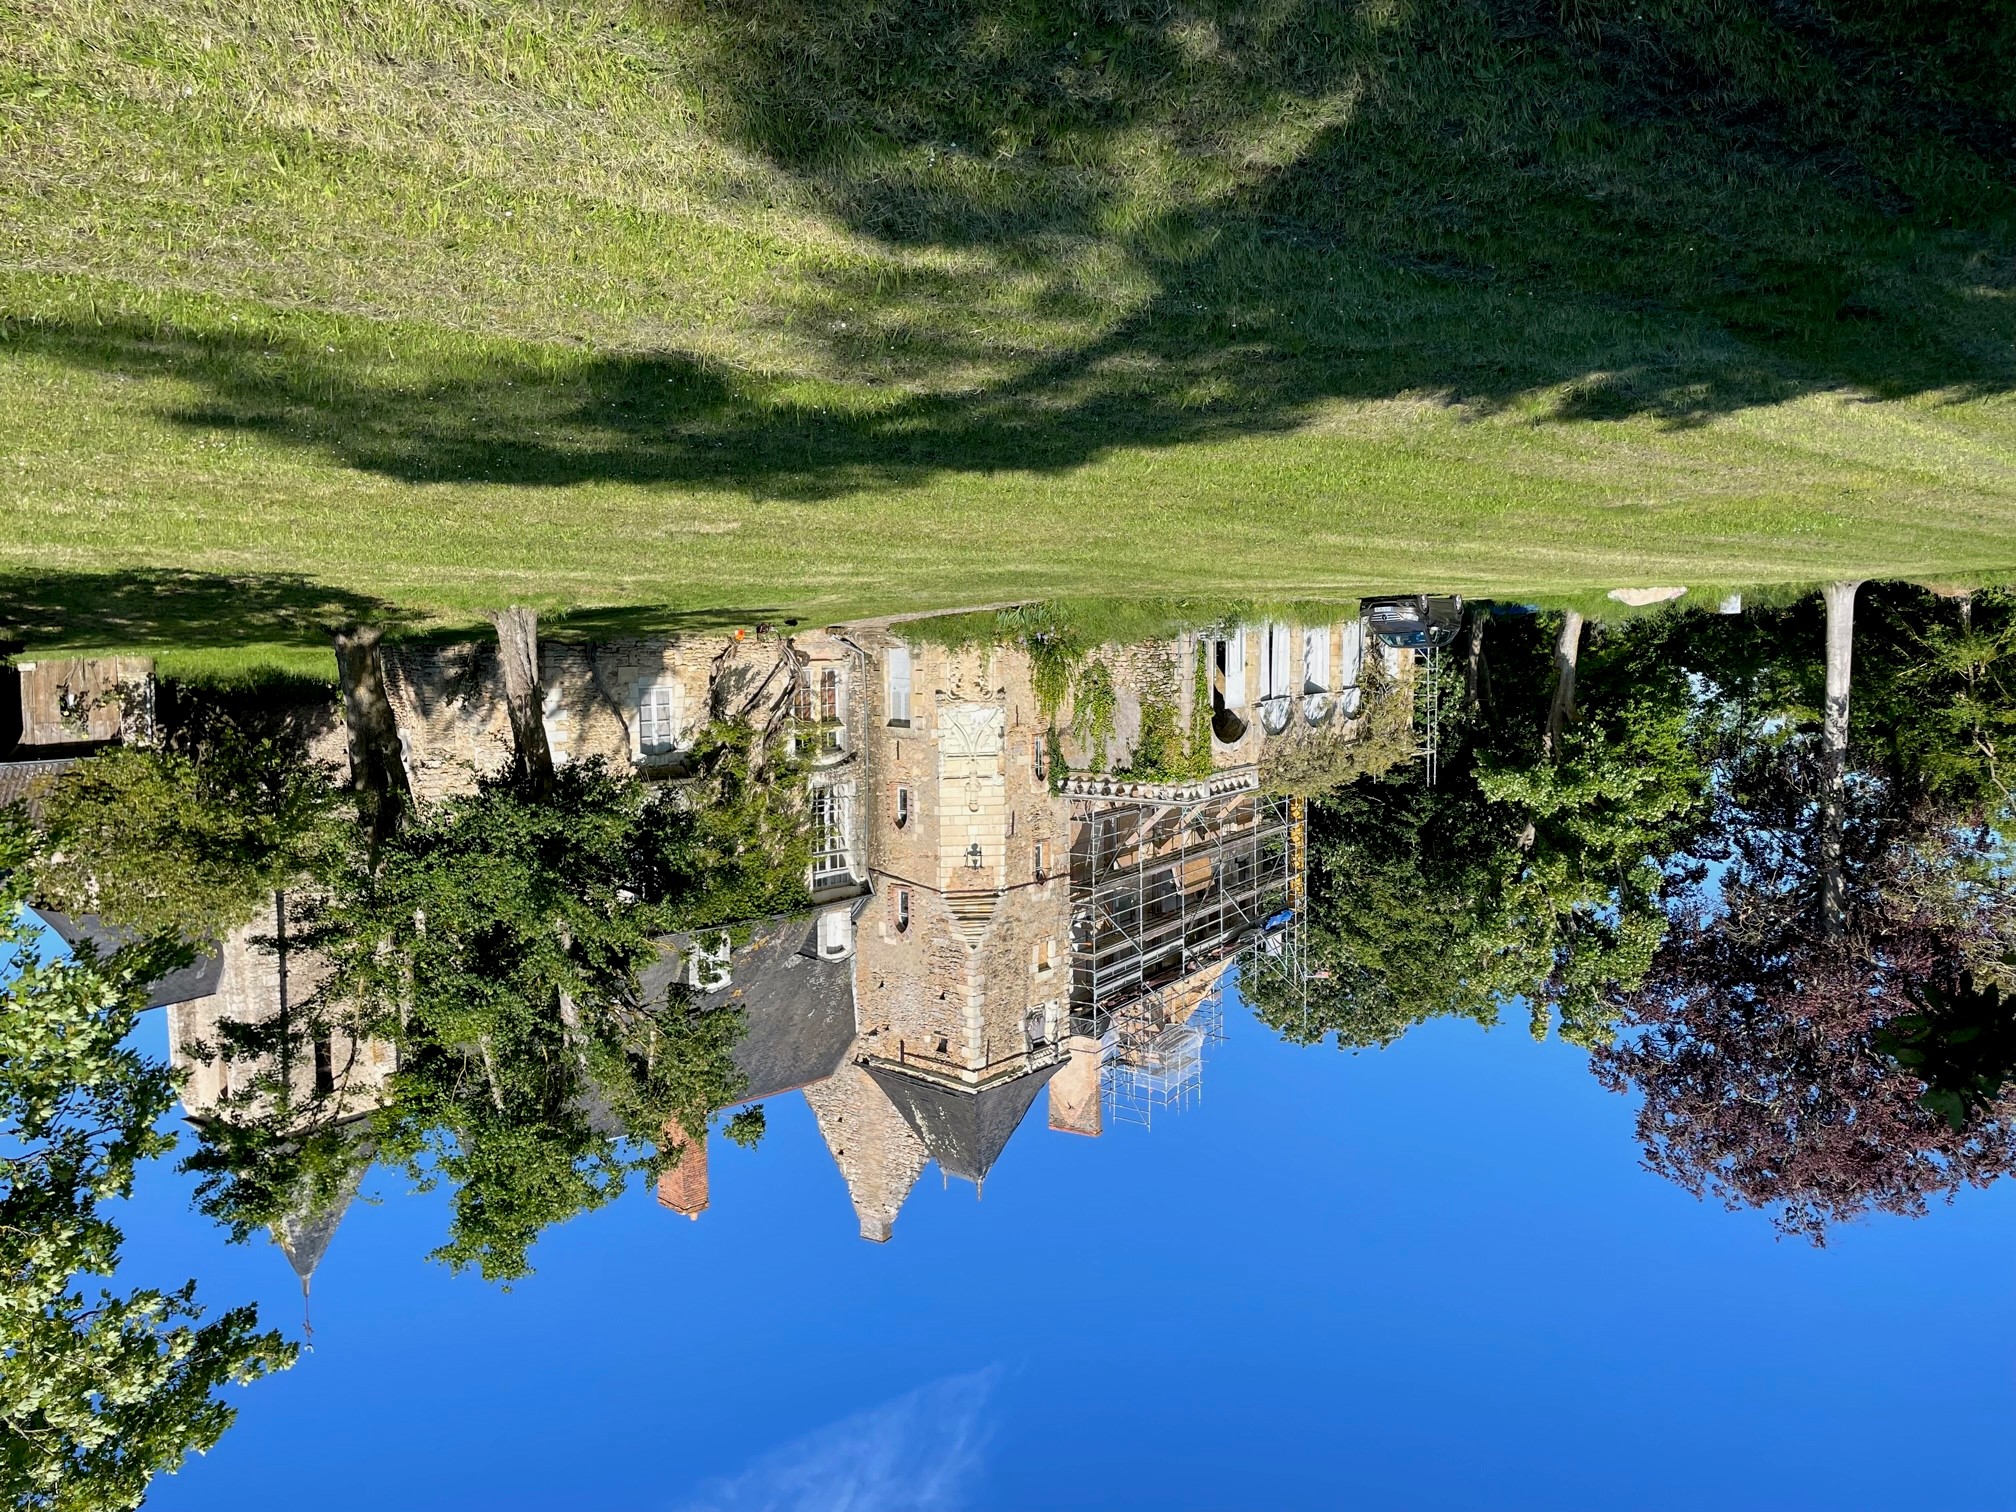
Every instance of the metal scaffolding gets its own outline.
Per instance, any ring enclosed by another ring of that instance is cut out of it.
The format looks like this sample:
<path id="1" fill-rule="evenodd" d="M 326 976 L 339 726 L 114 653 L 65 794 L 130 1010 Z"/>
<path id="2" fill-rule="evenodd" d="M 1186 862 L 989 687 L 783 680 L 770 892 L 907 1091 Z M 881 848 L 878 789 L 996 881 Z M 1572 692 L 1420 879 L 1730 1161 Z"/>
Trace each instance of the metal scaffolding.
<path id="1" fill-rule="evenodd" d="M 1101 1041 L 1101 1095 L 1112 1120 L 1150 1126 L 1156 1113 L 1182 1111 L 1201 1100 L 1201 1072 L 1207 1049 L 1224 1041 L 1224 999 L 1236 972 L 1236 965 L 1228 962 L 1205 968 L 1201 991 L 1187 1000 L 1171 993 L 1139 997 L 1114 1012 L 1106 1038 Z"/>
<path id="2" fill-rule="evenodd" d="M 1070 805 L 1072 934 L 1071 1032 L 1101 1041 L 1103 1094 L 1117 1119 L 1148 1123 L 1156 1110 L 1186 1107 L 1200 1095 L 1202 1061 L 1207 1045 L 1223 1039 L 1223 996 L 1235 979 L 1234 962 L 1278 936 L 1301 907 L 1304 808 L 1299 800 L 1259 793 L 1256 770 L 1245 766 L 1188 784 L 1138 784 L 1074 777 L 1064 786 Z"/>

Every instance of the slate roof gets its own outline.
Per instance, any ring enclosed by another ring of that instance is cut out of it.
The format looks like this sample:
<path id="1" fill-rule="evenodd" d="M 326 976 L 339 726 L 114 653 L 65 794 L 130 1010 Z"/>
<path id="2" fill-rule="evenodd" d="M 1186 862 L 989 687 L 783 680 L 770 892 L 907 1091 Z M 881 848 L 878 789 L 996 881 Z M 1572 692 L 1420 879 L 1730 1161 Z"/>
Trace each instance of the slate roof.
<path id="1" fill-rule="evenodd" d="M 882 1064 L 869 1064 L 866 1069 L 907 1121 L 944 1172 L 981 1185 L 1024 1118 L 1037 1095 L 1064 1062 L 1060 1061 L 974 1090 L 959 1089 Z"/>
<path id="2" fill-rule="evenodd" d="M 743 1100 L 758 1101 L 826 1079 L 838 1068 L 855 1035 L 852 959 L 830 960 L 816 954 L 816 922 L 802 917 L 775 919 L 756 925 L 749 944 L 733 952 L 731 986 L 701 999 L 703 1008 L 740 1007 L 746 1015 L 746 1031 L 731 1056 L 748 1081 Z M 661 1002 L 669 985 L 681 979 L 689 939 L 682 936 L 663 942 L 658 959 L 640 975 L 645 1002 Z"/>
<path id="3" fill-rule="evenodd" d="M 345 1180 L 327 1203 L 317 1206 L 302 1201 L 272 1225 L 272 1235 L 301 1281 L 305 1293 L 311 1279 L 372 1162 L 373 1150 L 369 1141 L 361 1136 L 362 1120 L 352 1124 L 349 1136 L 355 1153 Z"/>
<path id="4" fill-rule="evenodd" d="M 146 1007 L 157 1008 L 208 996 L 216 991 L 222 972 L 222 956 L 214 950 L 197 958 L 192 964 L 151 982 Z M 36 908 L 36 912 L 50 928 L 70 946 L 87 941 L 104 957 L 136 938 L 128 931 L 111 927 L 91 915 L 73 917 L 48 908 Z"/>
<path id="5" fill-rule="evenodd" d="M 40 791 L 79 764 L 77 757 L 0 761 L 0 809 L 18 802 L 28 802 L 32 812 L 38 805 Z"/>

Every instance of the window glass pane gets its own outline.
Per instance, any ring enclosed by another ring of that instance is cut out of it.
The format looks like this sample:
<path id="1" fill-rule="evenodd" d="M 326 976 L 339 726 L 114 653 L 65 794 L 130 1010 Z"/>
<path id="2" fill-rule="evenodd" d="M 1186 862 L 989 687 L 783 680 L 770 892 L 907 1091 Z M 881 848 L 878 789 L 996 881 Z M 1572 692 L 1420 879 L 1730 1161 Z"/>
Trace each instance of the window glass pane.
<path id="1" fill-rule="evenodd" d="M 678 688 L 672 685 L 660 685 L 647 690 L 641 698 L 639 708 L 639 749 L 644 756 L 666 754 L 676 749 L 678 736 Z"/>
<path id="2" fill-rule="evenodd" d="M 1245 651 L 1246 637 L 1243 629 L 1235 630 L 1223 644 L 1225 697 L 1227 707 L 1241 708 L 1246 702 L 1245 671 L 1246 658 Z"/>
<path id="3" fill-rule="evenodd" d="M 849 871 L 845 847 L 847 798 L 843 792 L 829 788 L 815 789 L 811 796 L 811 812 L 813 839 L 813 873 L 815 881 L 826 881 L 847 875 Z"/>
<path id="4" fill-rule="evenodd" d="M 885 661 L 888 683 L 888 718 L 892 721 L 908 722 L 911 717 L 910 706 L 911 684 L 911 653 L 907 647 L 895 647 L 888 652 Z"/>

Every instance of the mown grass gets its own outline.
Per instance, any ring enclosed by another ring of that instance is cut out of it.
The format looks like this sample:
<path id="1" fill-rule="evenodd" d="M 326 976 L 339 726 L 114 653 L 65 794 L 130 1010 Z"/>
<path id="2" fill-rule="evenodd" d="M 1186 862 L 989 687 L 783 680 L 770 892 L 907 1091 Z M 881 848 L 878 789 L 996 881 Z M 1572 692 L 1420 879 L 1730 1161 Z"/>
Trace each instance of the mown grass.
<path id="1" fill-rule="evenodd" d="M 0 558 L 9 623 L 73 641 L 284 639 L 348 613 L 422 623 L 521 598 L 549 607 L 658 605 L 717 621 L 880 612 L 1039 597 L 1314 598 L 1415 586 L 1573 596 L 1620 584 L 1981 576 L 2016 568 L 2016 27 L 2010 6 L 1720 0 L 1134 4 L 1131 0 L 750 0 L 642 7 L 613 0 L 0 1 Z"/>

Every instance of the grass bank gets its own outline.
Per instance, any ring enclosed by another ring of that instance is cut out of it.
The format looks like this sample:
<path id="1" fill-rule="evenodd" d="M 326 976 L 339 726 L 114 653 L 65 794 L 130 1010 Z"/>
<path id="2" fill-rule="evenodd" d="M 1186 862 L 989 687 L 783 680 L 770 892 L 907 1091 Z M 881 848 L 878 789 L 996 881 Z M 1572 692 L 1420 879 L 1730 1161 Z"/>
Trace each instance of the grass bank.
<path id="1" fill-rule="evenodd" d="M 1146 6 L 935 0 L 634 6 L 609 0 L 250 0 L 0 0 L 0 568 L 10 624 L 71 639 L 291 639 L 326 615 L 462 616 L 511 598 L 548 607 L 650 605 L 701 619 L 852 615 L 1046 596 L 1327 597 L 1403 586 L 1560 595 L 1631 583 L 1983 576 L 2016 568 L 2016 27 L 2009 7 L 1679 0 Z"/>

